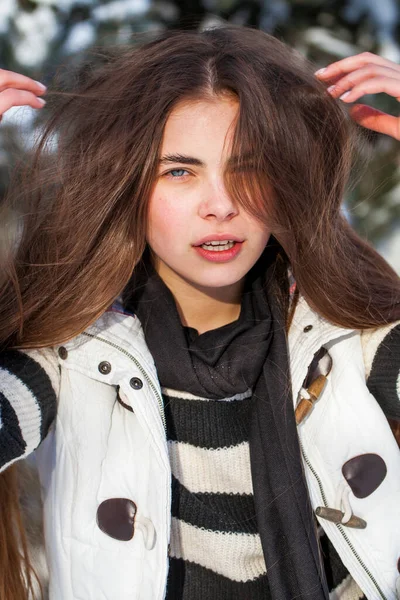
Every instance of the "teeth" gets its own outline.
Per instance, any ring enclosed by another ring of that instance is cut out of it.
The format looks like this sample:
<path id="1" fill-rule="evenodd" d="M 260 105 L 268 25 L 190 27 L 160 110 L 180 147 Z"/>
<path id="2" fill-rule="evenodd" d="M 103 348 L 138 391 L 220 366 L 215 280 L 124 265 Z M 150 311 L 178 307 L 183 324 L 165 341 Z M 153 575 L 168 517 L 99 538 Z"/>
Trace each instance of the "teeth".
<path id="1" fill-rule="evenodd" d="M 214 241 L 208 242 L 205 244 L 210 245 L 216 245 L 214 246 L 221 245 L 225 245 L 234 241 L 232 240 L 223 240 L 221 241 Z"/>
<path id="2" fill-rule="evenodd" d="M 225 240 L 221 241 L 213 241 L 206 243 L 201 246 L 204 249 L 211 251 L 223 251 L 231 249 L 234 246 L 235 242 L 233 241 L 228 240 Z"/>

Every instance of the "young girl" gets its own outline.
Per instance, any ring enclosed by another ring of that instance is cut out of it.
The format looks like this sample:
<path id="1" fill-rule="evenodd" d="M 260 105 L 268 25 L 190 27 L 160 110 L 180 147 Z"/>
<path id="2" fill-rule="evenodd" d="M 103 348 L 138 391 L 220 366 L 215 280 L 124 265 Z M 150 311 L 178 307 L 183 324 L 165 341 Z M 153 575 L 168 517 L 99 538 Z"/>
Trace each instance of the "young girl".
<path id="1" fill-rule="evenodd" d="M 400 68 L 376 55 L 362 54 L 334 63 L 315 77 L 309 65 L 278 40 L 254 30 L 228 28 L 195 33 L 175 33 L 123 53 L 87 77 L 53 114 L 24 181 L 30 193 L 15 192 L 15 203 L 2 206 L 8 217 L 9 245 L 2 257 L 1 310 L 0 433 L 1 491 L 0 600 L 22 600 L 35 593 L 31 567 L 38 552 L 38 539 L 30 556 L 18 506 L 15 463 L 35 450 L 42 494 L 50 600 L 224 600 L 362 598 L 391 600 L 400 597 L 400 453 L 387 419 L 399 420 L 400 286 L 398 277 L 378 254 L 352 231 L 339 210 L 352 162 L 352 127 L 345 108 L 367 93 L 385 93 L 400 98 Z M 43 87 L 24 76 L 1 71 L 0 112 L 14 105 L 42 106 Z M 400 119 L 355 103 L 349 113 L 360 124 L 400 139 Z"/>

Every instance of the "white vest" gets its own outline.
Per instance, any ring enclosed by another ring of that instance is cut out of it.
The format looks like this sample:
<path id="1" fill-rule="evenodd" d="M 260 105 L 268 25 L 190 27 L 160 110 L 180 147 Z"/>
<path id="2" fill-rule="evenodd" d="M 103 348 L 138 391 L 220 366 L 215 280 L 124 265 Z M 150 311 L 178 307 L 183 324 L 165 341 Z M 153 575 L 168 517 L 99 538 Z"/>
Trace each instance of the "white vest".
<path id="1" fill-rule="evenodd" d="M 138 318 L 108 311 L 94 325 L 58 350 L 61 374 L 58 411 L 55 424 L 37 452 L 43 499 L 47 559 L 50 573 L 50 600 L 164 600 L 166 585 L 170 526 L 171 478 L 161 393 L 153 360 L 146 345 Z M 341 467 L 350 459 L 365 454 L 378 454 L 386 464 L 387 474 L 376 490 L 366 498 L 356 498 L 350 489 L 349 502 L 353 513 L 367 522 L 366 529 L 354 529 L 319 519 L 346 567 L 369 599 L 396 600 L 398 580 L 397 562 L 400 555 L 400 453 L 385 416 L 365 385 L 365 365 L 360 333 L 330 325 L 311 310 L 304 301 L 299 301 L 289 335 L 290 362 L 295 405 L 314 353 L 324 346 L 332 357 L 333 366 L 326 386 L 312 413 L 298 428 L 304 457 L 304 466 L 313 510 L 322 505 L 338 509 L 338 493 L 349 492 Z M 96 518 L 98 506 L 110 497 L 132 499 L 137 507 L 135 532 L 131 541 L 120 541 L 112 538 L 99 528 Z"/>

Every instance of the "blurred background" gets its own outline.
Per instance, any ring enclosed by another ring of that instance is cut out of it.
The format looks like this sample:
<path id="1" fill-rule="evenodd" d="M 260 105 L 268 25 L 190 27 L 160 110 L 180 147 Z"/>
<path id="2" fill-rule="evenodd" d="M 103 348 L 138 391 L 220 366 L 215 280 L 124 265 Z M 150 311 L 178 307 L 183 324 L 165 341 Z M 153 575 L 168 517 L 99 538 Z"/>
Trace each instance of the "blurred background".
<path id="1" fill-rule="evenodd" d="M 50 85 L 55 72 L 67 65 L 79 65 L 89 50 L 96 48 L 131 43 L 139 32 L 157 32 L 170 28 L 203 28 L 228 22 L 259 28 L 287 42 L 315 63 L 316 68 L 353 54 L 368 50 L 400 63 L 400 13 L 399 0 L 0 0 L 0 68 L 18 71 Z M 400 145 L 386 136 L 367 134 L 365 148 L 368 165 L 355 188 L 347 195 L 345 208 L 347 217 L 360 234 L 370 240 L 400 274 Z M 26 108 L 11 110 L 4 119 L 0 131 L 0 199 L 5 192 L 14 158 L 28 153 L 41 128 L 43 115 Z M 396 115 L 400 113 L 398 102 L 382 94 L 372 97 L 365 97 L 363 101 Z"/>

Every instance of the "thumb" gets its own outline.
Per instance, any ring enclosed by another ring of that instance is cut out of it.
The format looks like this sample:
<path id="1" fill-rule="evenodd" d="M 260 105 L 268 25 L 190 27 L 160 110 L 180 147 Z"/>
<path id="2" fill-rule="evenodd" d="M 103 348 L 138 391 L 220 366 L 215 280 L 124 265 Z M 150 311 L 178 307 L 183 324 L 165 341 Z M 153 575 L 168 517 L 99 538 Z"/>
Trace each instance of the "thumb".
<path id="1" fill-rule="evenodd" d="M 388 135 L 400 141 L 400 119 L 396 117 L 387 114 L 372 107 L 362 104 L 354 104 L 349 111 L 351 117 L 355 122 L 364 127 L 371 130 Z"/>

